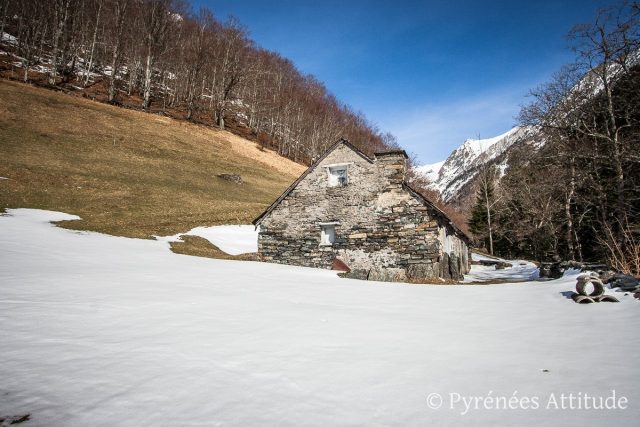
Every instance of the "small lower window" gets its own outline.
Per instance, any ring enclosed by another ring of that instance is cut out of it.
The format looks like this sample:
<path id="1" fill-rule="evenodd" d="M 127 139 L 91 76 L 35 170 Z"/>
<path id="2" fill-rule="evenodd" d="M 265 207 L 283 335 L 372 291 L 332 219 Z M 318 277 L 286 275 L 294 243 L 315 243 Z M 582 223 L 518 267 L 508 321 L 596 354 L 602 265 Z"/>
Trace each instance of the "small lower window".
<path id="1" fill-rule="evenodd" d="M 322 225 L 321 228 L 321 236 L 320 245 L 333 245 L 335 241 L 335 225 Z"/>

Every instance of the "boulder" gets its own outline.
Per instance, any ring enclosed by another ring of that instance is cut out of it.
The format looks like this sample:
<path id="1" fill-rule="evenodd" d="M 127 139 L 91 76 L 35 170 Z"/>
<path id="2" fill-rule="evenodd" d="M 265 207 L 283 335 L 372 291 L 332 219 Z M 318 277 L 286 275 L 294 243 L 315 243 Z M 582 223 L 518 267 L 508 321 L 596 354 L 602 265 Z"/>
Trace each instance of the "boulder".
<path id="1" fill-rule="evenodd" d="M 234 174 L 219 174 L 218 177 L 225 180 L 236 183 L 237 184 L 242 184 L 243 182 L 242 178 L 240 175 Z"/>
<path id="2" fill-rule="evenodd" d="M 544 262 L 540 264 L 539 271 L 539 277 L 542 278 L 546 278 L 550 277 L 551 263 L 548 263 Z"/>
<path id="3" fill-rule="evenodd" d="M 563 277 L 564 273 L 565 272 L 567 268 L 566 264 L 559 262 L 561 263 L 556 263 L 552 264 L 550 272 L 550 276 L 553 278 L 559 278 Z"/>
<path id="4" fill-rule="evenodd" d="M 540 264 L 539 273 L 539 277 L 544 278 L 558 279 L 562 277 L 566 269 L 566 264 L 561 262 L 544 262 Z"/>
<path id="5" fill-rule="evenodd" d="M 620 273 L 616 273 L 609 281 L 611 288 L 619 288 L 624 291 L 635 291 L 640 290 L 640 281 L 633 276 L 627 275 Z"/>

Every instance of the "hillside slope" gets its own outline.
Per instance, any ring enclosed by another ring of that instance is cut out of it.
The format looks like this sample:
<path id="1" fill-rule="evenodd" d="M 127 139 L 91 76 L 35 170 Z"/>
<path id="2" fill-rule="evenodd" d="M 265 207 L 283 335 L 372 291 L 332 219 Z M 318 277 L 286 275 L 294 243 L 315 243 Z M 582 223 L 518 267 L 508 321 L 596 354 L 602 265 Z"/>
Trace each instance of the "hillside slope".
<path id="1" fill-rule="evenodd" d="M 261 151 L 257 145 L 230 133 L 167 118 L 119 108 L 13 82 L 0 81 L 0 176 L 7 179 L 0 179 L 0 208 L 26 207 L 57 210 L 79 215 L 83 220 L 65 224 L 68 228 L 97 231 L 120 236 L 145 237 L 183 232 L 195 226 L 249 222 L 279 195 L 306 168 L 269 151 Z M 219 178 L 219 174 L 236 174 L 242 177 L 244 183 L 238 184 Z"/>

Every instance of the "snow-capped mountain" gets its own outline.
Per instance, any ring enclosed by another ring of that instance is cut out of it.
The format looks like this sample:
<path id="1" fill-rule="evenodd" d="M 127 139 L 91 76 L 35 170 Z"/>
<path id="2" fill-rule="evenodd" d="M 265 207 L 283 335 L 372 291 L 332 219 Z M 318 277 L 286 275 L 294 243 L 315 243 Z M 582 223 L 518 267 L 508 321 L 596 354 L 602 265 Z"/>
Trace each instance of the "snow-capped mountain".
<path id="1" fill-rule="evenodd" d="M 439 162 L 431 164 L 427 164 L 420 166 L 416 166 L 414 169 L 417 174 L 425 178 L 430 182 L 434 183 L 438 180 L 440 170 L 444 164 L 445 160 Z"/>
<path id="2" fill-rule="evenodd" d="M 490 164 L 498 167 L 502 176 L 508 172 L 509 162 L 509 154 L 514 146 L 527 145 L 532 153 L 538 150 L 546 144 L 545 138 L 535 128 L 518 126 L 494 138 L 482 139 L 466 139 L 462 145 L 452 152 L 445 161 L 416 167 L 415 171 L 431 182 L 431 187 L 439 192 L 443 201 L 464 208 L 468 206 L 473 197 L 475 186 L 475 180 L 481 166 Z M 569 109 L 587 102 L 603 90 L 601 67 L 596 67 L 584 75 L 567 94 L 564 101 Z M 613 62 L 607 65 L 607 80 L 615 81 L 620 77 L 622 68 L 620 64 Z M 625 59 L 628 67 L 640 63 L 640 48 Z M 566 107 L 561 102 L 556 108 L 562 109 Z"/>
<path id="3" fill-rule="evenodd" d="M 416 172 L 432 182 L 432 187 L 439 192 L 445 202 L 449 202 L 458 197 L 461 190 L 477 176 L 479 167 L 489 162 L 497 160 L 515 143 L 528 137 L 531 133 L 531 129 L 526 127 L 514 127 L 514 128 L 496 137 L 485 139 L 466 139 L 462 145 L 452 152 L 445 161 L 416 167 Z M 502 159 L 499 166 L 503 172 L 507 168 L 506 159 Z"/>

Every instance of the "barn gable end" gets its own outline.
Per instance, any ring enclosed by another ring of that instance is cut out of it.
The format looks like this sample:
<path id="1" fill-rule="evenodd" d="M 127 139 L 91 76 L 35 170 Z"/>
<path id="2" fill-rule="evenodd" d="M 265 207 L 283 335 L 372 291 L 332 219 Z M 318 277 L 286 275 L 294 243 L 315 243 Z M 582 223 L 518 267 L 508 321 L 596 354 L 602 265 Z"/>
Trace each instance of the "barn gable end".
<path id="1" fill-rule="evenodd" d="M 376 154 L 374 159 L 370 159 L 346 141 L 340 141 L 332 147 L 274 202 L 254 223 L 260 226 L 258 245 L 261 258 L 265 261 L 330 269 L 336 257 L 348 266 L 353 277 L 390 281 L 422 280 L 439 277 L 459 279 L 467 272 L 469 262 L 467 241 L 464 235 L 455 228 L 444 214 L 405 183 L 406 155 L 403 150 Z"/>

